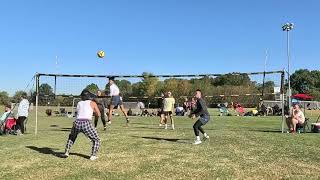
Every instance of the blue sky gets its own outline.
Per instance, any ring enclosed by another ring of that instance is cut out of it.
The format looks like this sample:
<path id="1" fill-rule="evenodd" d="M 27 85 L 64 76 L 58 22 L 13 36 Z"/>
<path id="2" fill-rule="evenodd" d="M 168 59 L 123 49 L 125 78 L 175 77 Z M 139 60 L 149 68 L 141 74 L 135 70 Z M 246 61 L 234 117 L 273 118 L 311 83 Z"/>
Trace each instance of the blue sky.
<path id="1" fill-rule="evenodd" d="M 70 0 L 65 1 L 59 0 L 1 0 L 0 5 L 0 58 L 2 73 L 0 77 L 0 89 L 12 93 L 18 90 L 24 89 L 36 72 L 54 73 L 103 74 L 140 74 L 145 71 L 157 74 L 219 73 L 238 72 L 263 71 L 264 67 L 265 50 L 268 49 L 269 55 L 267 70 L 280 70 L 286 67 L 286 57 L 285 34 L 281 29 L 282 24 L 289 21 L 295 23 L 295 28 L 291 33 L 292 71 L 299 68 L 320 69 L 319 60 L 320 55 L 319 46 L 320 39 L 319 35 L 320 1 L 314 0 L 301 1 L 297 0 L 205 0 L 92 0 L 88 1 Z M 106 52 L 106 56 L 103 60 L 96 57 L 96 52 L 101 49 Z M 56 56 L 58 56 L 58 69 L 56 65 Z"/>

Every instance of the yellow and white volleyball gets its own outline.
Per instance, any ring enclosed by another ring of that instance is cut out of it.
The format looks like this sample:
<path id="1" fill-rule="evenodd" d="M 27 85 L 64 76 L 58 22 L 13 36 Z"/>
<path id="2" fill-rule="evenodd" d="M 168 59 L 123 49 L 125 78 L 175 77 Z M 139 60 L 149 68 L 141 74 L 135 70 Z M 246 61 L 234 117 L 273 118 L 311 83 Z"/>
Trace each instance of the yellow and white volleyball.
<path id="1" fill-rule="evenodd" d="M 100 58 L 104 58 L 105 54 L 105 52 L 101 50 L 97 52 L 97 56 Z"/>

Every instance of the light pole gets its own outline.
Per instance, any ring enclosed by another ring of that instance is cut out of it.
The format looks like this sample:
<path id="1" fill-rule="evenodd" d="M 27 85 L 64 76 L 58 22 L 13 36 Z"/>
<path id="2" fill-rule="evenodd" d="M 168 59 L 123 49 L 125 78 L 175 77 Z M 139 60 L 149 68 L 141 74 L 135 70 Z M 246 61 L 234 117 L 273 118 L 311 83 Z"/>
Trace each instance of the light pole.
<path id="1" fill-rule="evenodd" d="M 288 97 L 289 95 L 288 100 L 288 106 L 290 110 L 291 107 L 291 91 L 290 74 L 290 51 L 289 44 L 290 46 L 289 41 L 289 31 L 293 29 L 294 24 L 292 23 L 287 23 L 282 26 L 282 30 L 287 32 L 287 55 L 288 67 L 287 72 L 288 70 Z"/>

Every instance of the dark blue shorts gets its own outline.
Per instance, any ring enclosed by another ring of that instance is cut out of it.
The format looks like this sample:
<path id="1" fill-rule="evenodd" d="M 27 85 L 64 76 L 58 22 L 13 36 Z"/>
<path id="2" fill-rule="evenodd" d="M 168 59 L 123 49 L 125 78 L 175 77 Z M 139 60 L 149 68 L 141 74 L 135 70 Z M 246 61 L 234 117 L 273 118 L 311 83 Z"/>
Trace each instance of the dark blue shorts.
<path id="1" fill-rule="evenodd" d="M 203 117 L 199 117 L 201 118 L 199 119 L 203 125 L 204 125 L 209 122 L 210 118 L 210 116 L 201 116 Z"/>
<path id="2" fill-rule="evenodd" d="M 120 106 L 123 104 L 122 101 L 121 97 L 119 96 L 113 96 L 111 99 L 111 105 L 115 107 Z"/>

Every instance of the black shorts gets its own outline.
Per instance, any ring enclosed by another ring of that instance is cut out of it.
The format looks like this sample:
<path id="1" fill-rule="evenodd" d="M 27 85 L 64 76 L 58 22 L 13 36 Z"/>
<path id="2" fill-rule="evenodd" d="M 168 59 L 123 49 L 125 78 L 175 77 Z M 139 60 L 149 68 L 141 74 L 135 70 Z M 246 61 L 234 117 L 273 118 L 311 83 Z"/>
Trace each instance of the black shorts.
<path id="1" fill-rule="evenodd" d="M 172 111 L 164 111 L 161 113 L 165 115 L 168 116 L 166 115 L 172 116 L 173 112 L 172 114 Z"/>

